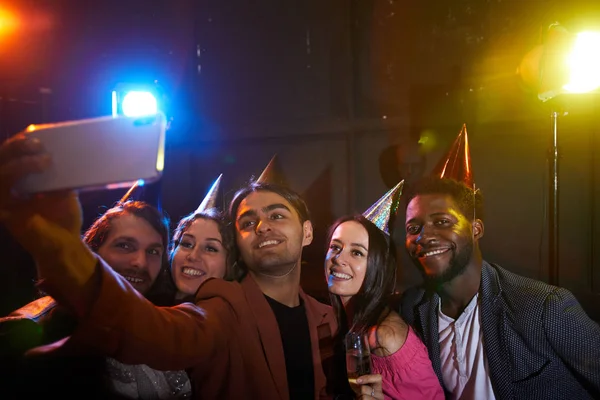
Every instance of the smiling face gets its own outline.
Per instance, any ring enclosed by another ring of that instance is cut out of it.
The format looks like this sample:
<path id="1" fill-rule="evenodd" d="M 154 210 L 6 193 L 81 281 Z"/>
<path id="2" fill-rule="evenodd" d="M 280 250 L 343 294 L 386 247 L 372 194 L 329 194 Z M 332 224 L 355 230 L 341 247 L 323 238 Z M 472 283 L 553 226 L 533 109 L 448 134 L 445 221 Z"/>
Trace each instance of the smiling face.
<path id="1" fill-rule="evenodd" d="M 460 210 L 453 198 L 449 195 L 437 194 L 429 194 L 415 196 L 408 205 L 406 215 L 406 245 L 409 255 L 427 281 L 442 284 L 450 281 L 463 274 L 473 257 L 475 241 L 479 239 L 483 232 L 483 226 L 481 220 L 469 221 Z"/>
<path id="2" fill-rule="evenodd" d="M 348 302 L 352 296 L 356 295 L 360 290 L 364 281 L 367 269 L 367 264 L 369 248 L 369 238 L 367 230 L 359 223 L 355 221 L 346 221 L 337 226 L 332 235 L 325 261 L 325 273 L 330 293 L 338 295 L 344 305 Z"/>
<path id="3" fill-rule="evenodd" d="M 157 278 L 161 269 L 165 248 L 161 235 L 144 219 L 126 212 L 111 219 L 109 233 L 97 252 L 114 270 L 125 278 L 140 293 L 145 294 Z"/>
<path id="4" fill-rule="evenodd" d="M 240 202 L 235 216 L 236 232 L 236 240 L 242 260 L 251 272 L 268 274 L 274 276 L 283 276 L 300 263 L 301 259 L 302 248 L 312 242 L 312 226 L 310 221 L 301 221 L 298 214 L 290 203 L 283 197 L 276 193 L 265 190 L 252 192 Z"/>
<path id="5" fill-rule="evenodd" d="M 185 230 L 178 242 L 173 255 L 171 269 L 174 281 L 179 291 L 186 295 L 194 295 L 201 284 L 210 277 L 223 278 L 226 272 L 226 266 L 227 252 L 223 244 L 223 240 L 218 225 L 214 220 L 202 218 L 196 218 Z"/>

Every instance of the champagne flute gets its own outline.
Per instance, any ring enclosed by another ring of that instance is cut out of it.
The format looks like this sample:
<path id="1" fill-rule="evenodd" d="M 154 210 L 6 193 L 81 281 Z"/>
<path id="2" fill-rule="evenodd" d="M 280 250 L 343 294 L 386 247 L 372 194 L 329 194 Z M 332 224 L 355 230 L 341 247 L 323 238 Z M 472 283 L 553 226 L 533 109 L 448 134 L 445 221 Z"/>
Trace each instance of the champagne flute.
<path id="1" fill-rule="evenodd" d="M 356 379 L 361 376 L 371 374 L 372 370 L 370 351 L 368 340 L 366 335 L 353 332 L 349 332 L 345 338 L 346 360 L 346 364 L 348 380 L 352 389 L 357 393 L 360 393 L 360 385 L 356 385 Z"/>

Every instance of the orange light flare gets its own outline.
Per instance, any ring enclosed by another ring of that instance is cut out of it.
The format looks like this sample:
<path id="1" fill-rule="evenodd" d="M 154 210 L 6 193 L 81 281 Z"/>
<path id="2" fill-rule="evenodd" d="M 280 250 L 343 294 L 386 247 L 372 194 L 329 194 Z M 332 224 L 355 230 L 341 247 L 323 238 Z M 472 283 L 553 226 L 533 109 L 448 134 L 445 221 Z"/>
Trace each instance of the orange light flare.
<path id="1" fill-rule="evenodd" d="M 3 67 L 12 70 L 18 65 L 33 63 L 36 57 L 48 48 L 53 36 L 51 34 L 55 27 L 57 22 L 55 15 L 51 12 L 50 8 L 43 9 L 39 7 L 9 6 L 0 1 L 0 63 Z"/>
<path id="2" fill-rule="evenodd" d="M 20 19 L 17 14 L 11 11 L 4 7 L 0 6 L 0 39 L 10 35 L 16 32 L 20 28 L 21 24 Z"/>
<path id="3" fill-rule="evenodd" d="M 15 34 L 42 34 L 53 28 L 55 24 L 55 20 L 54 16 L 46 11 L 38 9 L 10 9 L 0 4 L 0 40 Z"/>

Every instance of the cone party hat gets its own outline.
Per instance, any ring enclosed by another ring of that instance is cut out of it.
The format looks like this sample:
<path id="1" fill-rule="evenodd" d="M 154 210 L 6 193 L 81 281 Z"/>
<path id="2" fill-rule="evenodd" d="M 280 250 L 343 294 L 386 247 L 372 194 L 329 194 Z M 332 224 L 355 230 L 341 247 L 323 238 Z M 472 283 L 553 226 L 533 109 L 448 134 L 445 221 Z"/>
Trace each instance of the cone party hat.
<path id="1" fill-rule="evenodd" d="M 124 203 L 129 200 L 133 200 L 132 197 L 134 193 L 139 187 L 143 186 L 143 180 L 137 180 L 124 195 L 119 201 L 119 203 Z"/>
<path id="2" fill-rule="evenodd" d="M 286 187 L 289 187 L 287 180 L 284 175 L 282 171 L 278 160 L 277 155 L 274 155 L 259 177 L 256 182 L 260 183 L 264 183 L 275 184 Z"/>
<path id="3" fill-rule="evenodd" d="M 447 153 L 445 155 L 438 163 L 433 170 L 432 175 L 442 178 L 449 178 L 463 183 L 472 188 L 474 183 L 473 176 L 473 172 L 471 166 L 470 152 L 466 124 L 463 124 L 463 127 Z"/>
<path id="4" fill-rule="evenodd" d="M 221 173 L 211 186 L 201 203 L 198 207 L 195 212 L 198 213 L 206 211 L 212 208 L 217 208 L 218 199 L 220 191 L 222 176 L 223 176 Z"/>
<path id="5" fill-rule="evenodd" d="M 390 225 L 390 220 L 395 214 L 397 210 L 404 183 L 404 179 L 391 189 L 371 206 L 363 213 L 363 216 L 375 224 L 380 230 L 389 235 Z"/>

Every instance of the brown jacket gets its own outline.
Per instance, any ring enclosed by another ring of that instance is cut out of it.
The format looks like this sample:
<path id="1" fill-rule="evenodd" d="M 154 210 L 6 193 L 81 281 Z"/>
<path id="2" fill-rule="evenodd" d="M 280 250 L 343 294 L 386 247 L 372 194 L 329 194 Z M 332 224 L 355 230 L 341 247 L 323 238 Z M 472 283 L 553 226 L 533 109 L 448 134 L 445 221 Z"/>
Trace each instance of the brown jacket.
<path id="1" fill-rule="evenodd" d="M 206 399 L 278 399 L 285 400 L 289 398 L 283 347 L 276 319 L 264 295 L 251 277 L 247 276 L 240 283 L 211 279 L 202 285 L 196 296 L 196 305 L 185 303 L 175 307 L 166 308 L 156 307 L 139 294 L 108 266 L 100 261 L 97 266 L 99 281 L 98 294 L 85 318 L 81 320 L 74 334 L 62 341 L 35 349 L 34 353 L 58 350 L 62 353 L 98 352 L 129 364 L 146 364 L 154 369 L 172 370 L 187 369 L 191 379 L 195 398 Z M 326 398 L 326 379 L 324 371 L 332 355 L 332 337 L 338 328 L 331 307 L 320 303 L 300 290 L 300 295 L 305 304 L 312 344 L 315 390 L 315 398 Z M 46 287 L 47 292 L 52 293 L 52 288 Z"/>

